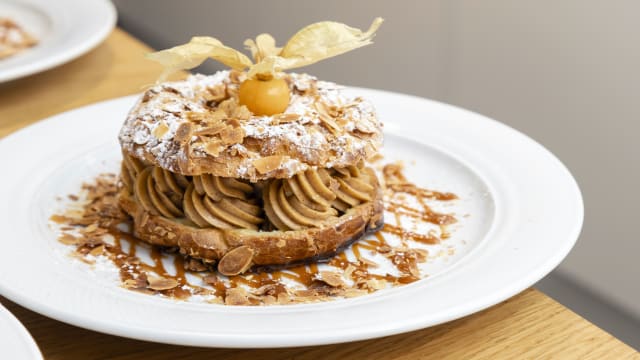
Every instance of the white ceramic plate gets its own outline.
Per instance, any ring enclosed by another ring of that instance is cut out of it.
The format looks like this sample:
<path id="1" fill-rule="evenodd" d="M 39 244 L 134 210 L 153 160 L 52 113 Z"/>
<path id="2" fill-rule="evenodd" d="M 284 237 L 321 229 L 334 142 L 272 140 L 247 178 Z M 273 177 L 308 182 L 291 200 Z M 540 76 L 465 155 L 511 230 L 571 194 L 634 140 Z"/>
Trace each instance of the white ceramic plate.
<path id="1" fill-rule="evenodd" d="M 0 304 L 0 355 L 5 359 L 43 359 L 40 351 L 34 340 L 18 319 L 13 316 L 9 311 Z"/>
<path id="2" fill-rule="evenodd" d="M 79 266 L 65 255 L 46 221 L 56 207 L 56 196 L 77 192 L 80 183 L 104 171 L 118 171 L 119 149 L 116 137 L 125 115 L 134 102 L 134 96 L 112 100 L 61 114 L 24 129 L 0 141 L 0 168 L 7 173 L 0 178 L 0 226 L 12 250 L 0 252 L 0 293 L 14 301 L 37 312 L 71 324 L 111 334 L 165 343 L 218 347 L 276 347 L 326 344 L 372 338 L 415 330 L 459 318 L 486 308 L 510 297 L 532 285 L 556 267 L 574 245 L 582 226 L 583 206 L 580 191 L 567 169 L 550 153 L 534 141 L 511 128 L 472 112 L 416 97 L 367 89 L 353 89 L 359 94 L 371 100 L 385 124 L 385 160 L 403 159 L 407 165 L 407 176 L 421 186 L 455 192 L 460 198 L 456 212 L 464 218 L 450 240 L 459 244 L 455 254 L 431 270 L 427 278 L 409 285 L 381 291 L 362 297 L 324 303 L 259 307 L 230 307 L 221 305 L 183 302 L 135 293 L 118 287 L 116 282 L 103 279 L 109 275 Z M 38 267 L 22 267 L 23 258 Z"/>
<path id="3" fill-rule="evenodd" d="M 116 19 L 116 11 L 110 0 L 0 0 L 0 17 L 9 17 L 15 21 L 28 32 L 36 37 L 40 41 L 37 45 L 13 56 L 0 60 L 0 83 L 43 71 L 65 63 L 78 57 L 92 49 L 105 39 L 114 27 Z"/>

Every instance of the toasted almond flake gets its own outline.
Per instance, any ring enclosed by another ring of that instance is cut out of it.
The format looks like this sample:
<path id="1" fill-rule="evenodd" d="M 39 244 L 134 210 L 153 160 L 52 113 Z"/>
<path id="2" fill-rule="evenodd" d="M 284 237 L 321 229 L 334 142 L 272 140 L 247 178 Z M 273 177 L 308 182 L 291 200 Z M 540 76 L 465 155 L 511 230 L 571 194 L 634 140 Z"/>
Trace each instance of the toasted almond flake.
<path id="1" fill-rule="evenodd" d="M 277 296 L 277 303 L 280 304 L 286 304 L 291 302 L 291 298 L 290 298 L 289 294 L 282 292 L 284 293 L 279 293 Z"/>
<path id="2" fill-rule="evenodd" d="M 163 121 L 161 121 L 156 127 L 153 131 L 152 134 L 155 138 L 160 139 L 168 132 L 169 128 L 165 122 Z"/>
<path id="3" fill-rule="evenodd" d="M 217 141 L 213 142 L 209 142 L 205 147 L 205 152 L 210 155 L 214 156 L 218 156 L 222 151 L 225 147 L 221 142 Z"/>
<path id="4" fill-rule="evenodd" d="M 294 291 L 294 295 L 301 298 L 308 298 L 313 297 L 317 295 L 317 293 L 315 290 L 311 289 L 301 289 L 303 290 L 298 290 Z"/>
<path id="5" fill-rule="evenodd" d="M 288 114 L 284 114 L 278 115 L 273 117 L 273 120 L 276 125 L 279 124 L 294 122 L 301 118 L 299 114 L 291 113 L 286 113 Z"/>
<path id="6" fill-rule="evenodd" d="M 208 270 L 208 267 L 201 261 L 193 258 L 189 258 L 189 259 L 184 265 L 185 269 L 190 270 L 188 271 L 200 272 Z"/>
<path id="7" fill-rule="evenodd" d="M 204 277 L 203 280 L 206 284 L 213 285 L 217 284 L 219 281 L 218 277 L 214 274 L 211 274 Z"/>
<path id="8" fill-rule="evenodd" d="M 94 256 L 98 256 L 103 254 L 105 249 L 104 245 L 101 245 L 93 249 L 89 252 L 89 254 Z"/>
<path id="9" fill-rule="evenodd" d="M 58 239 L 58 241 L 64 244 L 69 245 L 74 245 L 79 244 L 80 240 L 81 239 L 67 233 L 63 233 Z"/>
<path id="10" fill-rule="evenodd" d="M 218 104 L 218 109 L 220 109 L 229 117 L 233 116 L 234 111 L 238 105 L 236 100 L 232 98 L 230 98 L 225 100 Z"/>
<path id="11" fill-rule="evenodd" d="M 242 288 L 238 287 L 236 288 L 231 288 L 226 290 L 225 299 L 225 305 L 251 305 L 249 300 L 247 291 Z"/>
<path id="12" fill-rule="evenodd" d="M 250 118 L 252 114 L 250 110 L 244 105 L 241 105 L 234 109 L 232 116 L 234 118 L 242 120 L 246 120 Z"/>
<path id="13" fill-rule="evenodd" d="M 224 255 L 218 264 L 218 271 L 222 274 L 228 276 L 234 276 L 243 273 L 251 267 L 254 253 L 254 250 L 248 246 L 243 245 L 231 250 Z"/>
<path id="14" fill-rule="evenodd" d="M 227 115 L 225 111 L 221 109 L 215 109 L 214 111 L 196 112 L 191 111 L 186 113 L 186 116 L 188 120 L 193 122 L 200 123 L 205 126 L 210 127 L 214 126 L 223 122 L 223 120 L 227 118 Z"/>
<path id="15" fill-rule="evenodd" d="M 272 305 L 277 303 L 277 298 L 271 295 L 267 295 L 263 297 L 262 300 L 265 305 Z"/>
<path id="16" fill-rule="evenodd" d="M 176 280 L 159 277 L 148 277 L 148 283 L 147 288 L 158 291 L 167 290 L 172 289 L 178 286 L 179 284 Z"/>
<path id="17" fill-rule="evenodd" d="M 358 121 L 355 126 L 357 130 L 361 132 L 362 133 L 368 134 L 372 134 L 378 132 L 378 129 L 372 124 L 368 122 L 364 121 Z"/>
<path id="18" fill-rule="evenodd" d="M 207 93 L 205 93 L 205 100 L 209 101 L 218 102 L 225 99 L 226 97 L 226 88 L 225 84 L 217 84 L 216 86 L 210 87 L 207 89 Z"/>
<path id="19" fill-rule="evenodd" d="M 360 289 L 354 288 L 349 288 L 344 291 L 344 296 L 348 298 L 356 297 L 361 296 L 368 294 L 368 291 Z"/>
<path id="20" fill-rule="evenodd" d="M 215 296 L 207 299 L 206 298 L 206 302 L 212 304 L 224 304 L 224 300 L 222 298 Z"/>
<path id="21" fill-rule="evenodd" d="M 254 160 L 253 163 L 254 166 L 259 173 L 264 174 L 279 168 L 281 164 L 285 161 L 286 157 L 279 155 L 272 155 L 274 156 L 269 156 Z"/>
<path id="22" fill-rule="evenodd" d="M 339 125 L 335 121 L 333 117 L 328 113 L 328 110 L 325 104 L 319 101 L 314 104 L 314 106 L 318 112 L 319 118 L 326 129 L 334 135 L 339 134 L 341 130 Z"/>
<path id="23" fill-rule="evenodd" d="M 191 139 L 193 132 L 193 126 L 191 123 L 187 122 L 182 122 L 178 127 L 174 136 L 174 140 L 182 144 L 186 143 Z"/>
<path id="24" fill-rule="evenodd" d="M 217 135 L 222 131 L 227 128 L 227 127 L 228 126 L 221 122 L 210 125 L 207 125 L 207 127 L 198 130 L 194 132 L 194 135 L 203 136 L 212 136 Z"/>
<path id="25" fill-rule="evenodd" d="M 245 135 L 244 129 L 241 127 L 232 127 L 228 126 L 220 132 L 220 137 L 223 143 L 228 145 L 233 144 L 242 143 Z"/>
<path id="26" fill-rule="evenodd" d="M 254 291 L 253 290 L 253 294 L 259 296 L 269 294 L 274 294 L 276 290 L 276 286 L 273 284 L 266 284 L 268 285 L 264 285 Z"/>
<path id="27" fill-rule="evenodd" d="M 368 288 L 374 290 L 379 290 L 383 289 L 387 287 L 387 282 L 384 280 L 369 279 L 366 282 Z"/>
<path id="28" fill-rule="evenodd" d="M 128 279 L 123 282 L 123 286 L 128 289 L 135 289 L 144 288 L 148 285 L 146 280 L 142 278 L 137 278 L 139 279 Z"/>
<path id="29" fill-rule="evenodd" d="M 344 274 L 345 278 L 351 278 L 353 273 L 356 269 L 352 264 L 348 264 L 348 265 L 345 270 Z"/>
<path id="30" fill-rule="evenodd" d="M 329 271 L 321 271 L 320 273 L 320 277 L 322 281 L 333 287 L 340 288 L 345 287 L 346 285 L 341 275 L 335 272 Z"/>

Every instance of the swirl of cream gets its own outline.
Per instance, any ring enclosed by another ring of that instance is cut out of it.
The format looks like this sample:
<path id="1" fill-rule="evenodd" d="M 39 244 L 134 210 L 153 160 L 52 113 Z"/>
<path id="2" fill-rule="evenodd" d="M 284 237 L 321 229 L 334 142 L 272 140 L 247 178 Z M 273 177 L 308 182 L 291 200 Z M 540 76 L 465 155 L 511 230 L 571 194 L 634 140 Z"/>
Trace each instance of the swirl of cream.
<path id="1" fill-rule="evenodd" d="M 337 216 L 337 211 L 331 207 L 332 202 L 336 200 L 336 193 L 337 183 L 333 181 L 324 168 L 317 170 L 307 170 L 288 179 L 278 179 L 270 181 L 263 191 L 264 208 L 268 218 L 275 227 L 280 230 L 296 230 L 308 227 L 317 227 L 330 218 Z"/>
<path id="2" fill-rule="evenodd" d="M 253 186 L 236 179 L 218 177 L 206 174 L 199 176 L 194 176 L 191 184 L 187 187 L 184 198 L 183 205 L 186 217 L 200 227 L 213 227 L 221 229 L 231 229 L 238 228 L 258 230 L 258 225 L 262 223 L 261 208 L 256 205 L 256 199 L 250 198 L 253 193 Z"/>
<path id="3" fill-rule="evenodd" d="M 142 161 L 136 158 L 132 157 L 125 153 L 123 153 L 123 160 L 121 166 L 121 179 L 123 183 L 126 187 L 130 193 L 133 193 L 135 180 L 140 172 L 144 170 L 145 166 Z"/>
<path id="4" fill-rule="evenodd" d="M 334 168 L 334 173 L 332 177 L 337 181 L 339 185 L 335 192 L 336 198 L 332 205 L 343 213 L 350 208 L 372 200 L 375 189 L 375 174 L 372 169 L 359 164 L 359 166 L 350 166 L 343 168 Z"/>
<path id="5" fill-rule="evenodd" d="M 181 207 L 181 202 L 184 190 L 179 184 L 186 185 L 187 181 L 179 176 L 157 167 L 147 167 L 139 173 L 135 180 L 134 189 L 134 195 L 139 204 L 146 210 L 152 214 L 157 215 L 161 215 L 168 218 L 176 218 L 185 216 Z"/>

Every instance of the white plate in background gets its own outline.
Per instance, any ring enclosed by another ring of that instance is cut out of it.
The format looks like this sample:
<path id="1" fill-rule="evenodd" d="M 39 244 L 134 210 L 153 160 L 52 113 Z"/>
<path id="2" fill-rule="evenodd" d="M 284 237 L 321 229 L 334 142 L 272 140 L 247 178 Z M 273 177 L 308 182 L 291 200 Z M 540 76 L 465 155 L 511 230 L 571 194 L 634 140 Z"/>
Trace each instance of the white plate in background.
<path id="1" fill-rule="evenodd" d="M 14 315 L 0 304 L 0 356 L 4 359 L 43 359 L 40 351 L 34 340 L 26 329 Z"/>
<path id="2" fill-rule="evenodd" d="M 136 97 L 126 97 L 96 104 L 58 115 L 21 130 L 0 141 L 0 168 L 9 170 L 8 175 L 0 177 L 0 225 L 6 238 L 21 239 L 12 243 L 11 251 L 0 252 L 0 293 L 27 308 L 67 323 L 111 334 L 145 340 L 175 344 L 216 347 L 275 347 L 317 345 L 368 339 L 415 330 L 463 317 L 503 301 L 532 285 L 556 267 L 574 245 L 582 226 L 583 206 L 579 189 L 569 172 L 551 153 L 523 134 L 483 116 L 451 106 L 411 96 L 368 89 L 352 89 L 374 103 L 385 126 L 385 161 L 401 159 L 407 164 L 406 176 L 418 185 L 438 190 L 455 192 L 460 198 L 456 212 L 468 215 L 448 241 L 459 243 L 455 256 L 431 269 L 427 278 L 408 285 L 380 291 L 361 297 L 322 303 L 281 306 L 239 307 L 178 301 L 131 292 L 122 288 L 106 274 L 79 266 L 66 256 L 47 221 L 56 206 L 56 197 L 76 192 L 81 183 L 104 171 L 117 171 L 119 158 L 118 131 Z M 19 263 L 25 256 L 38 265 L 38 269 L 21 267 Z"/>
<path id="3" fill-rule="evenodd" d="M 20 26 L 38 39 L 38 44 L 16 54 L 0 60 L 0 83 L 37 73 L 57 66 L 79 57 L 95 47 L 104 40 L 114 27 L 116 20 L 116 10 L 112 3 L 108 0 L 0 0 L 0 17 L 7 17 L 12 19 Z"/>

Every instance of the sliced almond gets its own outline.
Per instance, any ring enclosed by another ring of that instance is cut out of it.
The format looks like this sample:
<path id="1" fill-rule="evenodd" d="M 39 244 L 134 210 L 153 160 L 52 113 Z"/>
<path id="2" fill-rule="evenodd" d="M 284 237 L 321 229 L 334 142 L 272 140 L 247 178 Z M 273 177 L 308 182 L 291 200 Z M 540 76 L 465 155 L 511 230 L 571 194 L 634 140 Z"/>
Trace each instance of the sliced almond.
<path id="1" fill-rule="evenodd" d="M 159 277 L 148 277 L 148 283 L 147 288 L 158 291 L 172 289 L 178 286 L 180 284 L 176 280 Z"/>
<path id="2" fill-rule="evenodd" d="M 193 126 L 191 123 L 187 122 L 183 122 L 183 123 L 179 125 L 176 131 L 174 138 L 175 141 L 181 144 L 184 144 L 188 142 L 191 138 L 193 134 Z"/>
<path id="3" fill-rule="evenodd" d="M 274 156 L 269 156 L 258 159 L 253 161 L 254 166 L 259 173 L 264 174 L 279 168 L 281 164 L 285 161 L 286 157 L 279 155 L 272 155 Z"/>
<path id="4" fill-rule="evenodd" d="M 225 305 L 250 305 L 247 292 L 245 289 L 238 287 L 234 288 L 226 289 L 225 300 Z"/>
<path id="5" fill-rule="evenodd" d="M 347 278 L 351 278 L 353 273 L 356 269 L 352 264 L 348 264 L 347 268 L 345 269 L 344 276 Z"/>
<path id="6" fill-rule="evenodd" d="M 137 289 L 144 288 L 148 285 L 146 280 L 142 278 L 137 278 L 139 279 L 128 279 L 123 282 L 123 286 L 128 289 Z"/>
<path id="7" fill-rule="evenodd" d="M 280 124 L 293 122 L 297 121 L 300 117 L 300 115 L 298 114 L 293 113 L 290 113 L 286 114 L 282 114 L 274 117 L 273 119 L 276 124 Z"/>
<path id="8" fill-rule="evenodd" d="M 222 274 L 228 276 L 234 276 L 243 273 L 251 267 L 254 253 L 254 250 L 248 246 L 243 245 L 228 252 L 224 255 L 218 264 L 218 271 Z"/>
<path id="9" fill-rule="evenodd" d="M 58 241 L 64 244 L 69 245 L 75 245 L 80 243 L 80 239 L 72 235 L 65 233 L 58 238 Z"/>
<path id="10" fill-rule="evenodd" d="M 223 129 L 220 133 L 220 138 L 224 144 L 231 144 L 242 143 L 245 135 L 244 129 L 240 127 L 227 126 L 227 127 Z"/>
<path id="11" fill-rule="evenodd" d="M 355 128 L 362 133 L 369 134 L 376 133 L 378 130 L 375 126 L 368 121 L 364 120 L 356 121 Z"/>
<path id="12" fill-rule="evenodd" d="M 291 303 L 291 298 L 288 293 L 282 292 L 277 295 L 277 303 L 283 305 L 281 304 L 286 304 Z"/>
<path id="13" fill-rule="evenodd" d="M 221 122 L 212 125 L 208 125 L 205 127 L 201 129 L 196 130 L 193 135 L 204 136 L 213 136 L 218 134 L 222 131 L 228 127 L 223 123 Z"/>
<path id="14" fill-rule="evenodd" d="M 237 107 L 233 112 L 232 117 L 238 119 L 242 120 L 246 120 L 250 118 L 252 114 L 251 111 L 245 106 L 244 105 Z"/>
<path id="15" fill-rule="evenodd" d="M 205 147 L 205 152 L 210 155 L 214 156 L 218 156 L 222 151 L 226 147 L 219 141 L 213 141 L 208 143 Z"/>
<path id="16" fill-rule="evenodd" d="M 374 290 L 379 290 L 383 289 L 387 287 L 387 282 L 384 280 L 383 280 L 370 279 L 366 281 L 367 288 Z"/>
<path id="17" fill-rule="evenodd" d="M 330 286 L 337 288 L 341 288 L 346 286 L 346 285 L 341 275 L 335 272 L 329 271 L 321 271 L 320 274 L 321 280 Z"/>
<path id="18" fill-rule="evenodd" d="M 209 101 L 218 102 L 225 99 L 226 97 L 226 86 L 223 84 L 218 84 L 218 85 L 208 88 L 207 91 L 204 96 L 205 100 Z"/>
<path id="19" fill-rule="evenodd" d="M 315 107 L 318 113 L 319 118 L 326 129 L 334 135 L 338 134 L 342 131 L 340 127 L 329 113 L 329 111 L 327 107 L 324 103 L 320 102 L 316 102 Z"/>
<path id="20" fill-rule="evenodd" d="M 161 121 L 155 128 L 152 132 L 152 134 L 155 138 L 160 139 L 168 132 L 169 128 L 165 122 Z"/>
<path id="21" fill-rule="evenodd" d="M 262 300 L 265 305 L 273 305 L 277 303 L 277 298 L 271 295 L 267 295 L 263 297 L 262 296 Z"/>
<path id="22" fill-rule="evenodd" d="M 98 256 L 103 254 L 105 249 L 104 245 L 99 245 L 101 246 L 96 247 L 89 252 L 92 256 Z"/>
<path id="23" fill-rule="evenodd" d="M 350 289 L 346 289 L 344 293 L 344 296 L 348 298 L 356 297 L 368 294 L 368 291 L 360 289 L 354 288 L 348 288 Z"/>
<path id="24" fill-rule="evenodd" d="M 237 102 L 234 99 L 230 98 L 223 101 L 218 104 L 218 109 L 222 109 L 226 114 L 226 115 L 231 117 L 233 114 L 237 106 Z"/>

